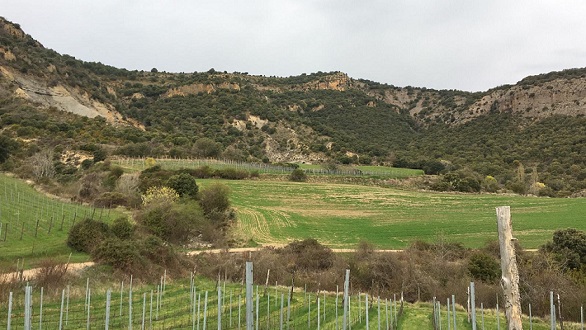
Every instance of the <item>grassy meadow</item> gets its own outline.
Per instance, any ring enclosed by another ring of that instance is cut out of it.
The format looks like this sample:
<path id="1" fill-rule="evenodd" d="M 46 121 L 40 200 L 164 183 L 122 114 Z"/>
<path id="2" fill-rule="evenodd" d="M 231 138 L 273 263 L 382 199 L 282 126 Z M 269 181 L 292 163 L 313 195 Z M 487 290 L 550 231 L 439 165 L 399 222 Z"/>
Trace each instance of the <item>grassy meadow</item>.
<path id="1" fill-rule="evenodd" d="M 221 181 L 231 188 L 231 200 L 239 218 L 233 232 L 242 239 L 262 244 L 277 244 L 312 237 L 333 248 L 346 248 L 355 246 L 360 240 L 367 240 L 379 248 L 392 249 L 404 248 L 416 240 L 433 241 L 439 238 L 454 242 L 460 242 L 469 247 L 480 247 L 489 240 L 498 240 L 495 207 L 510 205 L 514 234 L 524 248 L 536 248 L 550 240 L 554 230 L 571 227 L 586 231 L 586 199 L 581 198 L 571 199 L 542 198 L 513 195 L 438 193 L 354 185 L 277 182 L 247 180 L 249 181 Z M 197 180 L 203 186 L 214 180 Z"/>
<path id="2" fill-rule="evenodd" d="M 230 161 L 226 161 L 211 159 L 181 159 L 163 158 L 161 159 L 156 159 L 155 163 L 165 169 L 172 170 L 176 170 L 184 168 L 191 169 L 206 166 L 216 169 L 232 168 L 250 171 L 257 171 L 264 174 L 286 174 L 291 172 L 294 168 L 261 163 L 251 163 Z M 416 169 L 398 168 L 383 166 L 338 166 L 336 171 L 326 171 L 322 165 L 298 164 L 300 168 L 310 174 L 317 175 L 360 175 L 387 178 L 403 178 L 424 175 L 423 171 Z M 144 159 L 138 159 L 130 158 L 128 159 L 113 159 L 112 163 L 122 167 L 129 171 L 141 171 L 148 167 Z"/>
<path id="3" fill-rule="evenodd" d="M 68 256 L 72 251 L 65 244 L 69 230 L 73 224 L 87 217 L 91 217 L 108 222 L 123 214 L 117 210 L 99 209 L 55 199 L 38 192 L 32 187 L 23 181 L 0 173 L 0 221 L 1 225 L 0 240 L 0 267 L 8 263 L 12 265 L 19 258 L 23 258 L 27 261 L 25 267 L 36 259 L 47 257 Z M 73 261 L 87 259 L 86 255 L 73 253 Z"/>

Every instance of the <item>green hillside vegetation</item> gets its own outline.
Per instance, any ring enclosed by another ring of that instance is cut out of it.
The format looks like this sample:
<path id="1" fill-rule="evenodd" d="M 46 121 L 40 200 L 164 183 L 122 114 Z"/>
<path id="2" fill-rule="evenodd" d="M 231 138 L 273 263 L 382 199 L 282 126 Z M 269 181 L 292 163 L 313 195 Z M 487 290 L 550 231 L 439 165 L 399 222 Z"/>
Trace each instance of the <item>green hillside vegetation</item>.
<path id="1" fill-rule="evenodd" d="M 346 267 L 352 269 L 352 290 L 389 297 L 402 292 L 409 303 L 398 325 L 403 329 L 431 327 L 431 306 L 421 302 L 445 298 L 464 289 L 471 279 L 478 282 L 478 299 L 489 308 L 495 306 L 498 289 L 498 250 L 496 246 L 495 206 L 510 205 L 518 244 L 523 303 L 532 302 L 536 315 L 547 315 L 549 290 L 561 291 L 569 318 L 575 321 L 585 298 L 586 226 L 586 143 L 586 109 L 579 93 L 565 87 L 583 85 L 586 69 L 572 69 L 525 78 L 514 86 L 501 86 L 482 93 L 395 86 L 351 78 L 340 72 L 320 72 L 290 77 L 267 77 L 217 71 L 178 73 L 134 71 L 84 61 L 47 49 L 15 25 L 0 18 L 0 170 L 14 175 L 0 174 L 0 266 L 5 270 L 41 265 L 41 275 L 32 281 L 36 290 L 47 284 L 46 326 L 54 328 L 62 287 L 78 279 L 65 277 L 56 263 L 66 260 L 98 262 L 92 320 L 99 325 L 104 315 L 105 290 L 112 282 L 132 274 L 137 282 L 132 324 L 138 327 L 143 299 L 149 299 L 162 272 L 172 278 L 162 301 L 161 327 L 186 327 L 192 325 L 187 272 L 196 269 L 201 276 L 228 279 L 226 293 L 241 290 L 244 254 L 203 254 L 187 259 L 185 252 L 192 249 L 269 244 L 284 246 L 264 249 L 254 254 L 257 284 L 272 266 L 271 279 L 325 294 L 329 303 Z M 60 110 L 59 93 L 68 94 L 89 110 L 97 106 L 105 117 L 87 118 Z M 293 325 L 315 322 L 308 305 L 318 298 L 295 293 Z M 73 292 L 71 326 L 82 327 L 87 316 L 79 288 Z M 262 295 L 261 318 L 272 329 L 278 313 Z M 22 290 L 22 282 L 0 280 L 0 301 L 5 302 L 8 290 Z M 127 310 L 113 319 L 113 327 L 128 324 Z M 215 293 L 213 282 L 198 277 L 202 289 Z M 360 308 L 353 299 L 354 329 L 364 328 L 355 311 Z M 334 254 L 329 248 L 356 248 L 354 253 Z M 323 326 L 334 328 L 333 310 L 329 310 Z M 539 109 L 517 107 L 540 98 Z M 494 327 L 495 316 L 487 312 L 486 326 Z M 406 249 L 402 252 L 378 253 L 376 249 Z M 459 327 L 468 328 L 462 313 L 458 315 Z M 286 293 L 287 288 L 279 287 L 268 292 Z M 23 315 L 20 297 L 15 312 Z M 1 303 L 0 315 L 6 315 L 6 304 Z M 540 250 L 528 254 L 520 247 Z M 218 301 L 209 304 L 211 316 Z"/>
<path id="2" fill-rule="evenodd" d="M 573 116 L 557 114 L 555 102 L 538 111 L 551 115 L 524 118 L 521 109 L 500 109 L 498 100 L 494 101 L 491 112 L 460 122 L 459 115 L 475 111 L 471 106 L 492 93 L 503 93 L 516 86 L 503 86 L 481 93 L 394 86 L 363 80 L 355 80 L 339 72 L 321 72 L 286 78 L 255 76 L 237 72 L 229 73 L 212 69 L 206 72 L 182 73 L 131 71 L 97 63 L 86 62 L 49 50 L 19 30 L 17 25 L 3 20 L 0 39 L 4 48 L 11 56 L 0 57 L 0 65 L 24 79 L 35 79 L 48 87 L 61 86 L 87 93 L 91 99 L 121 113 L 126 122 L 113 126 L 100 119 L 81 118 L 52 109 L 45 109 L 14 96 L 21 83 L 0 78 L 0 124 L 3 129 L 2 149 L 14 156 L 3 166 L 7 169 L 17 168 L 37 149 L 53 149 L 58 153 L 68 150 L 80 151 L 99 148 L 107 155 L 114 154 L 131 157 L 215 157 L 247 162 L 297 162 L 378 165 L 423 169 L 427 174 L 447 175 L 442 183 L 429 187 L 437 190 L 476 191 L 500 191 L 551 196 L 578 196 L 586 187 L 586 163 L 584 145 L 584 110 L 579 100 L 564 100 L 578 107 Z M 544 84 L 559 81 L 562 86 L 584 77 L 584 69 L 572 69 L 525 78 L 518 84 L 524 88 L 545 88 Z M 485 182 L 489 176 L 497 181 Z"/>

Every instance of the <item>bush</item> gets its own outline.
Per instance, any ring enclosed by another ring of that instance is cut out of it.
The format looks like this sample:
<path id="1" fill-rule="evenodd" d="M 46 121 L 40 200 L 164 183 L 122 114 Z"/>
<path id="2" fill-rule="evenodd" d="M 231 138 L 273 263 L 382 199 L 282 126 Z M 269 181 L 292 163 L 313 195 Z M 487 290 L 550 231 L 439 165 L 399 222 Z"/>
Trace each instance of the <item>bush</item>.
<path id="1" fill-rule="evenodd" d="M 168 180 L 173 174 L 172 172 L 163 169 L 159 166 L 161 165 L 157 165 L 146 169 L 141 172 L 139 176 L 139 183 L 138 187 L 141 192 L 146 192 L 149 187 L 156 186 L 161 186 L 165 185 Z"/>
<path id="2" fill-rule="evenodd" d="M 144 205 L 155 204 L 171 204 L 177 201 L 179 195 L 174 189 L 167 187 L 154 186 L 147 189 L 146 194 L 142 195 L 142 200 Z"/>
<path id="3" fill-rule="evenodd" d="M 305 172 L 301 169 L 297 168 L 298 169 L 293 170 L 289 176 L 289 180 L 291 181 L 298 182 L 303 182 L 307 180 L 307 176 Z"/>
<path id="4" fill-rule="evenodd" d="M 100 243 L 96 248 L 92 254 L 92 256 L 95 261 L 105 263 L 119 270 L 132 273 L 137 274 L 137 265 L 144 263 L 135 243 L 130 240 L 122 240 L 118 238 L 109 238 Z"/>
<path id="5" fill-rule="evenodd" d="M 315 270 L 323 270 L 333 266 L 334 256 L 333 251 L 319 243 L 316 239 L 310 238 L 302 241 L 294 241 L 285 247 L 285 251 L 293 254 L 294 258 L 294 263 L 296 270 L 310 271 Z"/>
<path id="6" fill-rule="evenodd" d="M 188 202 L 190 203 L 172 204 L 156 204 L 150 205 L 138 215 L 137 219 L 145 228 L 150 233 L 164 240 L 174 244 L 185 244 L 199 229 L 207 224 L 196 202 Z"/>
<path id="7" fill-rule="evenodd" d="M 93 162 L 96 163 L 100 161 L 104 161 L 106 159 L 107 155 L 106 151 L 105 151 L 101 148 L 97 148 L 97 149 L 93 151 Z"/>
<path id="8" fill-rule="evenodd" d="M 487 283 L 496 283 L 500 277 L 500 266 L 497 260 L 491 256 L 485 253 L 481 252 L 477 252 L 470 257 L 468 265 L 468 271 L 473 278 L 480 281 Z"/>
<path id="9" fill-rule="evenodd" d="M 132 223 L 125 217 L 121 217 L 114 220 L 110 227 L 110 230 L 114 235 L 120 239 L 130 239 L 132 236 L 134 232 L 134 227 Z"/>
<path id="10" fill-rule="evenodd" d="M 167 182 L 167 185 L 178 193 L 180 197 L 185 197 L 196 198 L 198 191 L 198 186 L 194 177 L 187 173 L 182 173 L 175 175 L 171 176 Z"/>
<path id="11" fill-rule="evenodd" d="M 586 232 L 571 228 L 559 230 L 554 232 L 552 240 L 542 247 L 543 250 L 554 254 L 564 270 L 580 270 L 583 266 L 586 270 Z"/>
<path id="12" fill-rule="evenodd" d="M 126 196 L 121 193 L 117 192 L 105 192 L 96 198 L 93 203 L 95 207 L 112 208 L 119 206 L 127 206 L 128 202 Z"/>
<path id="13" fill-rule="evenodd" d="M 214 173 L 214 170 L 210 167 L 206 165 L 207 166 L 202 166 L 190 171 L 190 174 L 195 177 L 198 178 L 204 179 L 213 177 Z"/>
<path id="14" fill-rule="evenodd" d="M 67 245 L 77 251 L 89 253 L 103 240 L 110 235 L 108 225 L 103 222 L 91 219 L 86 219 L 75 224 L 70 230 L 67 240 Z"/>
<path id="15" fill-rule="evenodd" d="M 62 286 L 66 279 L 68 264 L 59 261 L 54 259 L 42 259 L 37 268 L 38 270 L 35 274 L 35 284 L 46 289 Z"/>
<path id="16" fill-rule="evenodd" d="M 214 171 L 214 176 L 216 176 L 224 179 L 233 180 L 240 180 L 245 179 L 249 177 L 249 173 L 248 171 L 231 168 L 225 168 L 223 169 L 218 169 Z"/>
<path id="17" fill-rule="evenodd" d="M 213 183 L 201 191 L 199 197 L 199 202 L 203 210 L 206 215 L 212 212 L 223 212 L 227 211 L 230 207 L 229 194 L 229 188 L 223 184 L 217 183 Z"/>

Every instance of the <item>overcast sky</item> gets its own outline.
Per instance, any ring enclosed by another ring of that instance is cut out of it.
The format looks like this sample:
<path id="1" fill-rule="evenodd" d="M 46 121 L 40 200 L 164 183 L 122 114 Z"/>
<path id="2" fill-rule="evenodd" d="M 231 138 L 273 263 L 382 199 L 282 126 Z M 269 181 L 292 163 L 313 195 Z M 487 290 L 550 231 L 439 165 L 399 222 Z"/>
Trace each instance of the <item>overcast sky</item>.
<path id="1" fill-rule="evenodd" d="M 95 61 L 132 70 L 149 70 L 154 67 L 171 72 L 207 71 L 211 68 L 222 71 L 267 75 L 288 76 L 319 71 L 342 71 L 354 78 L 362 78 L 394 85 L 479 91 L 505 84 L 514 84 L 525 76 L 570 68 L 586 67 L 586 1 L 491 0 L 211 0 L 0 0 L 0 15 L 16 23 L 45 46 L 86 61 Z"/>

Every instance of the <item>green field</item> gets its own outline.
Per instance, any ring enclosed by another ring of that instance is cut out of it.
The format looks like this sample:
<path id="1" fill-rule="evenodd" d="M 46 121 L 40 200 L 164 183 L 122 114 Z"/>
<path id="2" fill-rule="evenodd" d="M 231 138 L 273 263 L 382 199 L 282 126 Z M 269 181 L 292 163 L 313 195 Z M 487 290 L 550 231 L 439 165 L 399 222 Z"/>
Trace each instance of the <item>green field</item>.
<path id="1" fill-rule="evenodd" d="M 7 263 L 12 264 L 18 258 L 25 258 L 28 266 L 33 260 L 46 257 L 67 256 L 72 252 L 65 244 L 68 232 L 73 224 L 87 217 L 101 220 L 108 222 L 117 217 L 122 216 L 121 212 L 115 210 L 97 209 L 91 207 L 59 200 L 45 195 L 38 192 L 32 187 L 21 180 L 0 174 L 0 222 L 2 226 L 0 234 L 0 266 Z M 84 255 L 74 254 L 74 261 L 84 259 Z"/>
<path id="2" fill-rule="evenodd" d="M 291 172 L 294 168 L 269 164 L 226 161 L 211 159 L 174 159 L 164 158 L 155 160 L 155 164 L 159 165 L 163 168 L 171 170 L 176 170 L 185 168 L 190 169 L 196 168 L 204 166 L 208 166 L 214 169 L 232 168 L 250 171 L 257 171 L 263 174 L 286 174 Z M 382 166 L 339 166 L 336 171 L 328 171 L 321 165 L 299 164 L 299 167 L 311 175 L 340 175 L 357 176 L 355 175 L 385 178 L 403 178 L 423 175 L 423 171 L 415 169 L 397 168 Z M 138 159 L 130 158 L 128 159 L 113 159 L 112 163 L 120 166 L 130 171 L 140 171 L 148 168 L 144 159 Z"/>
<path id="3" fill-rule="evenodd" d="M 550 240 L 555 229 L 572 228 L 586 230 L 586 198 L 566 199 L 527 197 L 513 195 L 473 194 L 459 194 L 413 191 L 354 185 L 275 182 L 249 180 L 245 181 L 220 181 L 232 188 L 231 200 L 239 215 L 233 232 L 246 242 L 251 239 L 260 244 L 282 243 L 312 237 L 331 247 L 346 248 L 355 246 L 360 240 L 367 240 L 381 248 L 404 248 L 416 240 L 434 241 L 440 236 L 449 241 L 460 242 L 469 247 L 481 247 L 487 240 L 497 240 L 495 207 L 507 205 L 511 207 L 514 234 L 524 248 L 535 248 Z M 212 180 L 197 180 L 204 186 Z"/>

